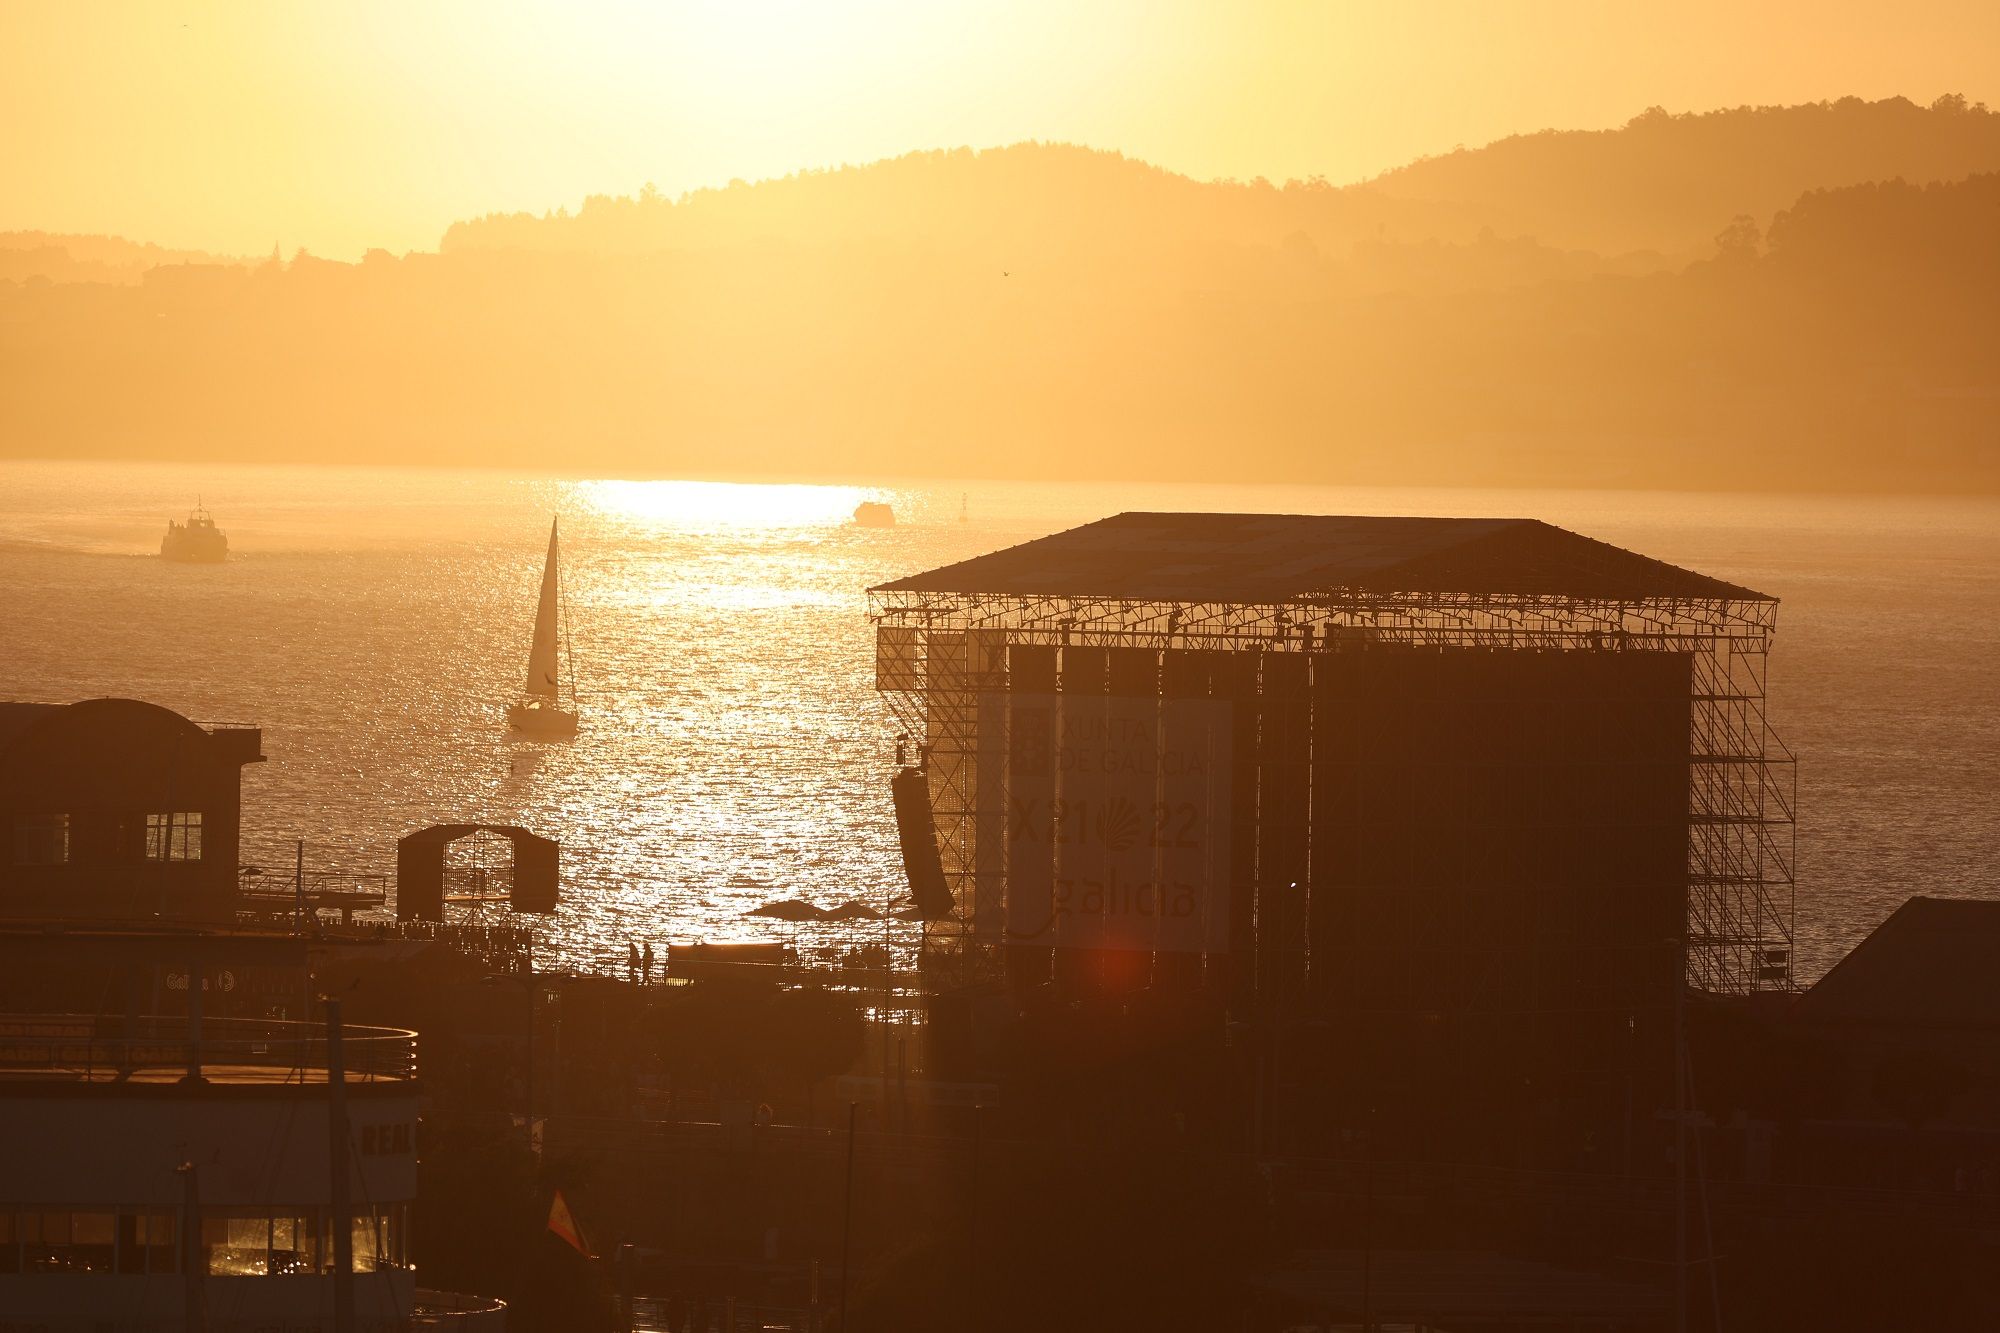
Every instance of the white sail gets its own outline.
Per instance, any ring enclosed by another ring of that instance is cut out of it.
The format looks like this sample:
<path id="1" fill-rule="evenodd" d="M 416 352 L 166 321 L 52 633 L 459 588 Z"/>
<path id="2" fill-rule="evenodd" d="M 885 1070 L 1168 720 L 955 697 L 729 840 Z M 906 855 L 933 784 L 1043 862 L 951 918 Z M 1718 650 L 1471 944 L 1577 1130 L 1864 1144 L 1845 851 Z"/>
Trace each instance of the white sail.
<path id="1" fill-rule="evenodd" d="M 555 701 L 558 695 L 558 617 L 560 598 L 558 563 L 559 558 L 557 524 L 553 519 L 532 643 L 529 656 L 525 692 L 528 696 Z"/>

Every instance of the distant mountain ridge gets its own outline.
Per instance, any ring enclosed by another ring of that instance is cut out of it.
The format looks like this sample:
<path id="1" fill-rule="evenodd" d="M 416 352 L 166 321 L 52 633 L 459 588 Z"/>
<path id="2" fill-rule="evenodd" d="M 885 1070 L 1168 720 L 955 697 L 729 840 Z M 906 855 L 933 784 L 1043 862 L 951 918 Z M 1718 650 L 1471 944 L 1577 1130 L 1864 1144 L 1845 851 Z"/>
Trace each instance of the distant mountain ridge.
<path id="1" fill-rule="evenodd" d="M 1807 190 L 1899 178 L 1920 184 L 2000 169 L 2000 114 L 1949 95 L 1924 108 L 1900 97 L 1672 115 L 1653 107 L 1615 131 L 1543 131 L 1419 161 L 1353 186 L 1335 187 L 1319 179 L 1284 183 L 1202 182 L 1118 154 L 1057 143 L 919 152 L 881 161 L 691 192 L 676 199 L 648 190 L 637 196 L 592 196 L 575 212 L 493 214 L 453 224 L 440 241 L 443 253 L 509 249 L 627 254 L 734 244 L 753 237 L 795 244 L 885 240 L 992 252 L 1035 248 L 1122 248 L 1196 243 L 1270 244 L 1296 234 L 1326 252 L 1365 241 L 1465 243 L 1484 235 L 1529 238 L 1549 248 L 1614 256 L 1640 250 L 1691 258 L 1737 213 L 1765 221 Z"/>

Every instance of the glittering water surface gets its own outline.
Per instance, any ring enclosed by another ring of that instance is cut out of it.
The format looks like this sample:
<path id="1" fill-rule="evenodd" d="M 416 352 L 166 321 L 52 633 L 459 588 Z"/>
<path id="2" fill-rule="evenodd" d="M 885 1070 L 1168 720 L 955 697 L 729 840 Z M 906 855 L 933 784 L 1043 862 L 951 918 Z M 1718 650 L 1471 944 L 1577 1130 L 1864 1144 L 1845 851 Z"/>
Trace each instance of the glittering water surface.
<path id="1" fill-rule="evenodd" d="M 880 926 L 782 925 L 742 915 L 773 898 L 879 902 L 902 889 L 888 794 L 893 728 L 874 690 L 866 586 L 1128 508 L 1535 516 L 1781 596 L 1771 714 L 1800 762 L 1799 973 L 1813 978 L 1910 894 L 2000 897 L 2000 503 L 1979 501 L 1625 493 L 943 483 L 875 487 L 565 480 L 468 473 L 0 463 L 0 585 L 10 589 L 0 635 L 0 697 L 59 700 L 111 693 L 153 699 L 202 720 L 260 723 L 268 762 L 246 771 L 244 860 L 289 876 L 294 838 L 306 840 L 309 869 L 389 874 L 399 834 L 446 819 L 522 823 L 563 841 L 565 902 L 545 939 L 565 961 L 592 968 L 616 964 L 627 940 L 784 935 L 811 956 L 882 938 Z M 508 738 L 501 713 L 521 684 L 548 516 L 562 515 L 583 725 L 574 743 L 542 745 Z M 154 558 L 161 529 L 201 493 L 231 537 L 232 560 L 221 567 L 169 566 Z M 901 522 L 894 530 L 856 529 L 846 519 L 862 498 L 891 501 Z"/>

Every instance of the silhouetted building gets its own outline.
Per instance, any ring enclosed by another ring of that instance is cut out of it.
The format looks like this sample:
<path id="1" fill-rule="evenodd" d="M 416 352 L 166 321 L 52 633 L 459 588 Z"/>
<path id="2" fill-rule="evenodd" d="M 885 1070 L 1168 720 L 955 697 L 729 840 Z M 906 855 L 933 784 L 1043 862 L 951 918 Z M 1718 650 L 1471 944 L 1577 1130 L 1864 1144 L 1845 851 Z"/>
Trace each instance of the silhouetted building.
<path id="1" fill-rule="evenodd" d="M 1907 901 L 1797 1001 L 1790 1014 L 1797 1030 L 1837 1054 L 1838 1083 L 1821 1114 L 1883 1121 L 1898 1126 L 1921 1125 L 2000 1130 L 2000 997 L 1993 980 L 2000 972 L 2000 902 L 1914 897 Z M 2000 1147 L 1988 1151 L 2000 1166 Z"/>
<path id="2" fill-rule="evenodd" d="M 200 928 L 138 929 L 80 926 L 0 928 L 0 958 L 9 974 L 31 959 L 68 975 L 124 979 L 97 986 L 94 1006 L 48 988 L 48 1009 L 5 1012 L 0 1054 L 0 1138 L 13 1145 L 0 1189 L 0 1320 L 47 1330 L 377 1330 L 410 1328 L 412 1315 L 459 1311 L 454 1327 L 491 1330 L 505 1326 L 498 1303 L 419 1290 L 411 1254 L 411 1215 L 417 1184 L 416 1033 L 400 1028 L 342 1025 L 340 1098 L 333 1098 L 328 1024 L 220 1014 L 254 976 L 284 977 L 304 1013 L 309 942 L 300 935 Z"/>
<path id="3" fill-rule="evenodd" d="M 924 747 L 935 833 L 956 910 L 926 927 L 932 974 L 1009 988 L 1023 1009 L 1115 1004 L 1123 1018 L 1201 1007 L 1227 1021 L 1241 1083 L 1264 1087 L 1259 1117 L 1335 1122 L 1334 1096 L 1403 1104 L 1406 1127 L 1433 1113 L 1465 1128 L 1494 1097 L 1523 1106 L 1590 1100 L 1602 1109 L 1671 1066 L 1663 1051 L 1682 966 L 1691 985 L 1725 994 L 1788 986 L 1792 920 L 1790 759 L 1764 722 L 1761 699 L 1776 599 L 1531 520 L 1129 513 L 872 589 L 880 688 Z"/>
<path id="4" fill-rule="evenodd" d="M 342 1216 L 353 1246 L 353 1329 L 402 1329 L 416 1293 L 409 1255 L 409 1206 L 416 1193 L 415 1133 L 418 1108 L 410 1032 L 349 1027 L 345 1032 L 346 1112 L 351 1138 L 349 1202 L 340 1215 L 330 1206 L 328 1099 L 324 1030 L 312 1024 L 212 1020 L 192 1033 L 183 1020 L 125 1022 L 67 1015 L 11 1015 L 0 1063 L 0 1135 L 36 1150 L 16 1154 L 0 1190 L 0 1306 L 25 1326 L 57 1330 L 176 1328 L 197 1308 L 206 1329 L 333 1328 L 334 1217 Z"/>
<path id="5" fill-rule="evenodd" d="M 260 730 L 253 727 L 199 725 L 165 708 L 136 700 L 105 698 L 69 704 L 0 703 L 0 916 L 58 918 L 218 920 L 231 916 L 237 893 L 241 769 L 262 760 Z"/>

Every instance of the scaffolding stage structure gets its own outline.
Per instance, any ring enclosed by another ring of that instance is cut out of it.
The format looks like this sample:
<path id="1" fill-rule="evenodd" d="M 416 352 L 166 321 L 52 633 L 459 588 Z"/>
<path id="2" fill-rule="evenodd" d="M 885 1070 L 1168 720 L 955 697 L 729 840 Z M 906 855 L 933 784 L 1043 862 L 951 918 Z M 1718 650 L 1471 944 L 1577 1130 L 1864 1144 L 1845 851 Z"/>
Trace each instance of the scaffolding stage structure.
<path id="1" fill-rule="evenodd" d="M 1265 701 L 1261 734 L 1244 747 L 1259 757 L 1255 818 L 1309 823 L 1315 798 L 1305 777 L 1314 740 L 1287 741 L 1282 701 L 1354 653 L 1656 655 L 1686 666 L 1686 800 L 1681 952 L 1689 986 L 1722 995 L 1793 987 L 1795 760 L 1766 719 L 1766 678 L 1778 600 L 1532 520 L 1129 513 L 870 589 L 870 616 L 877 628 L 876 682 L 927 773 L 937 842 L 955 910 L 926 927 L 926 969 L 939 985 L 967 984 L 999 975 L 1005 948 L 979 906 L 1007 893 L 1001 844 L 1010 817 L 986 756 L 1007 739 L 981 734 L 982 700 L 1004 691 L 1032 653 L 1124 652 L 1168 669 L 1177 654 L 1223 654 L 1246 697 Z M 1294 891 L 1328 846 L 1289 852 L 1287 863 L 1242 863 L 1233 871 L 1255 903 L 1253 929 L 1299 958 L 1254 973 L 1306 988 L 1334 943 L 1301 921 Z"/>

